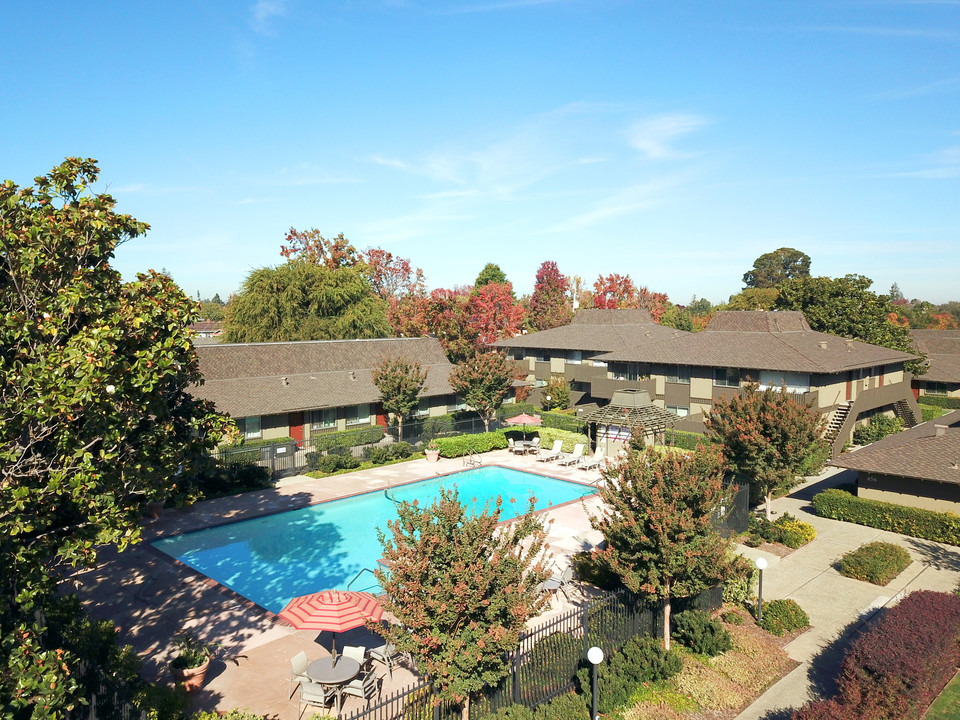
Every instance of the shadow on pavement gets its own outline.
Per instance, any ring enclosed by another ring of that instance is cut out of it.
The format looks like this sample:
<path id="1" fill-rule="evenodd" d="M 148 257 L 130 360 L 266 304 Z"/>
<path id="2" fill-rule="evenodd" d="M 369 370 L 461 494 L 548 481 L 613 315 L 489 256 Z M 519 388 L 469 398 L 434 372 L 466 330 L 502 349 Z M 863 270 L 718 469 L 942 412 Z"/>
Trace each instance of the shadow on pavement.
<path id="1" fill-rule="evenodd" d="M 920 556 L 920 561 L 929 566 L 939 570 L 960 571 L 960 556 L 955 549 L 950 549 L 929 541 L 917 538 L 904 537 L 904 540 L 908 547 Z"/>
<path id="2" fill-rule="evenodd" d="M 836 695 L 837 685 L 837 680 L 845 654 L 850 645 L 868 626 L 884 615 L 886 609 L 882 608 L 878 611 L 868 610 L 862 613 L 842 629 L 834 639 L 827 645 L 812 659 L 808 673 L 811 699 L 828 699 Z"/>
<path id="3" fill-rule="evenodd" d="M 789 494 L 790 498 L 805 500 L 809 502 L 813 500 L 814 496 L 827 489 L 847 484 L 856 484 L 856 472 L 851 470 L 843 470 L 822 479 L 800 488 L 795 492 Z"/>
<path id="4" fill-rule="evenodd" d="M 762 716 L 761 720 L 790 720 L 794 712 L 794 708 L 781 708 L 779 709 L 771 710 Z"/>

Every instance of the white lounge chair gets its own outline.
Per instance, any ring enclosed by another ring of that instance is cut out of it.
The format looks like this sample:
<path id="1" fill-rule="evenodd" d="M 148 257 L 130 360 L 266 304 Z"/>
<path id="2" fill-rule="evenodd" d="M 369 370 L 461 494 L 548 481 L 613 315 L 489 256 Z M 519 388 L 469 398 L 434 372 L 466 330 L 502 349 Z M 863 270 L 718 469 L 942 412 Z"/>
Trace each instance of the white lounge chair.
<path id="1" fill-rule="evenodd" d="M 597 468 L 602 462 L 604 458 L 604 453 L 603 449 L 598 447 L 590 458 L 583 460 L 578 467 L 585 470 L 589 470 Z"/>
<path id="2" fill-rule="evenodd" d="M 537 458 L 537 462 L 548 462 L 558 458 L 562 455 L 562 440 L 556 440 L 554 443 L 553 448 L 545 453 L 540 453 Z"/>
<path id="3" fill-rule="evenodd" d="M 573 452 L 558 459 L 558 464 L 566 466 L 579 464 L 583 456 L 584 444 L 576 443 Z"/>

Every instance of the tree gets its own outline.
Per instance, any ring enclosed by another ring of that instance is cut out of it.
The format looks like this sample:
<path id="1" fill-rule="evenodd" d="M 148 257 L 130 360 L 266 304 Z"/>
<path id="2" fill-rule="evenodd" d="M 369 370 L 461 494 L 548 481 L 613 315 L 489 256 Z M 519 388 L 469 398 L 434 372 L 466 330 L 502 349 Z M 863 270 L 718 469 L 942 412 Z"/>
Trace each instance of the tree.
<path id="1" fill-rule="evenodd" d="M 122 547 L 139 540 L 141 507 L 145 501 L 166 498 L 203 460 L 229 424 L 208 402 L 195 400 L 185 389 L 202 381 L 187 326 L 196 319 L 196 305 L 166 276 L 153 271 L 125 284 L 110 263 L 117 245 L 147 232 L 148 225 L 114 211 L 113 197 L 87 191 L 100 172 L 94 160 L 70 158 L 23 190 L 8 180 L 0 186 L 0 295 L 7 319 L 0 330 L 0 459 L 2 463 L 0 505 L 0 671 L 0 703 L 15 715 L 63 717 L 80 699 L 78 658 L 42 629 L 40 610 L 53 603 L 59 576 L 67 567 L 94 566 L 101 545 Z"/>
<path id="2" fill-rule="evenodd" d="M 316 228 L 305 231 L 300 231 L 291 227 L 285 238 L 287 244 L 281 245 L 281 255 L 291 262 L 301 261 L 308 263 L 323 265 L 334 270 L 345 267 L 355 267 L 362 262 L 362 258 L 356 249 L 344 236 L 342 232 L 336 237 L 331 240 L 325 239 Z"/>
<path id="3" fill-rule="evenodd" d="M 570 390 L 569 383 L 562 377 L 552 377 L 542 389 L 541 400 L 541 408 L 546 411 L 551 410 L 555 408 L 564 409 L 570 406 Z"/>
<path id="4" fill-rule="evenodd" d="M 500 284 L 491 282 L 478 288 L 465 299 L 463 320 L 464 326 L 461 334 L 471 337 L 478 351 L 487 345 L 505 337 L 512 337 L 520 333 L 523 327 L 526 314 L 522 306 L 518 304 L 514 297 L 511 283 Z"/>
<path id="5" fill-rule="evenodd" d="M 213 301 L 204 301 L 199 304 L 199 315 L 201 319 L 215 322 L 219 322 L 223 320 L 225 313 L 223 306 Z"/>
<path id="6" fill-rule="evenodd" d="M 572 307 L 569 299 L 570 283 L 568 279 L 560 273 L 556 263 L 552 261 L 545 261 L 537 271 L 534 289 L 529 306 L 529 322 L 534 330 L 545 330 L 569 324 L 573 315 Z"/>
<path id="7" fill-rule="evenodd" d="M 343 267 L 335 269 L 322 265 L 298 261 L 272 268 L 260 268 L 251 272 L 239 293 L 228 306 L 223 326 L 224 342 L 265 342 L 389 337 L 391 330 L 386 314 L 386 303 L 374 294 L 359 268 Z"/>
<path id="8" fill-rule="evenodd" d="M 700 448 L 693 453 L 659 452 L 652 448 L 642 451 L 631 448 L 623 461 L 603 471 L 604 482 L 599 485 L 599 494 L 604 503 L 604 514 L 590 517 L 592 526 L 603 533 L 608 545 L 602 552 L 608 565 L 631 591 L 663 602 L 665 648 L 670 649 L 671 599 L 695 595 L 723 580 L 730 566 L 730 542 L 722 538 L 713 522 L 720 507 L 729 504 L 729 493 L 723 490 L 723 462 L 716 450 Z"/>
<path id="9" fill-rule="evenodd" d="M 808 456 L 822 443 L 822 416 L 812 405 L 800 402 L 784 388 L 759 391 L 756 385 L 747 386 L 743 394 L 716 399 L 704 421 L 708 431 L 714 434 L 723 446 L 724 454 L 729 470 L 743 476 L 756 485 L 765 498 L 766 518 L 770 519 L 773 492 L 791 487 Z"/>
<path id="10" fill-rule="evenodd" d="M 897 313 L 888 296 L 875 294 L 869 289 L 873 281 L 862 275 L 848 275 L 842 278 L 810 277 L 788 280 L 779 286 L 776 308 L 782 310 L 801 310 L 812 330 L 829 333 L 921 356 L 913 347 L 909 334 L 909 328 L 897 322 Z M 906 368 L 915 374 L 926 373 L 922 360 L 906 362 Z"/>
<path id="11" fill-rule="evenodd" d="M 809 277 L 811 260 L 809 256 L 802 252 L 793 248 L 784 247 L 762 255 L 755 260 L 753 268 L 744 274 L 742 280 L 747 288 L 772 288 L 787 280 L 799 278 Z"/>
<path id="12" fill-rule="evenodd" d="M 489 423 L 496 415 L 509 391 L 514 375 L 513 363 L 509 361 L 504 353 L 497 351 L 490 351 L 475 354 L 471 359 L 458 365 L 450 375 L 450 384 L 463 401 L 479 414 L 483 421 L 486 431 L 489 431 Z"/>
<path id="13" fill-rule="evenodd" d="M 372 377 L 374 383 L 380 392 L 380 402 L 385 412 L 393 414 L 396 418 L 398 426 L 398 439 L 402 440 L 402 421 L 417 407 L 420 394 L 427 378 L 428 370 L 423 370 L 419 362 L 411 362 L 400 356 L 389 358 L 385 358 L 374 367 Z"/>
<path id="14" fill-rule="evenodd" d="M 607 276 L 599 276 L 594 284 L 593 301 L 593 307 L 601 309 L 614 309 L 633 308 L 637 307 L 638 297 L 637 290 L 629 274 L 622 276 L 615 273 Z"/>
<path id="15" fill-rule="evenodd" d="M 687 310 L 671 303 L 659 319 L 659 324 L 688 332 L 692 332 L 694 328 L 693 321 L 693 315 Z"/>
<path id="16" fill-rule="evenodd" d="M 426 292 L 424 274 L 421 268 L 414 268 L 408 260 L 377 247 L 370 247 L 363 252 L 363 257 L 366 267 L 366 273 L 374 291 L 388 303 L 399 302 L 401 298 L 410 295 L 423 296 Z"/>
<path id="17" fill-rule="evenodd" d="M 440 496 L 427 507 L 405 502 L 398 507 L 398 519 L 388 523 L 389 534 L 379 532 L 387 572 L 381 568 L 374 572 L 383 591 L 383 607 L 400 622 L 375 628 L 400 651 L 414 654 L 418 668 L 430 677 L 442 698 L 464 704 L 463 717 L 469 717 L 469 696 L 487 685 L 494 685 L 510 671 L 510 652 L 516 649 L 527 621 L 545 608 L 546 598 L 538 586 L 548 577 L 544 556 L 545 533 L 540 516 L 534 515 L 532 497 L 526 513 L 511 523 L 500 527 L 503 499 L 477 513 L 461 504 L 456 490 L 441 490 Z"/>
<path id="18" fill-rule="evenodd" d="M 897 283 L 895 281 L 891 286 L 889 293 L 890 298 L 892 303 L 896 305 L 908 303 Z"/>
<path id="19" fill-rule="evenodd" d="M 474 284 L 474 288 L 478 289 L 490 283 L 503 284 L 507 284 L 508 282 L 506 275 L 498 265 L 493 263 L 487 263 L 478 275 Z"/>
<path id="20" fill-rule="evenodd" d="M 747 288 L 736 295 L 730 296 L 727 304 L 720 309 L 736 311 L 772 310 L 775 306 L 779 292 L 775 286 L 770 288 Z"/>

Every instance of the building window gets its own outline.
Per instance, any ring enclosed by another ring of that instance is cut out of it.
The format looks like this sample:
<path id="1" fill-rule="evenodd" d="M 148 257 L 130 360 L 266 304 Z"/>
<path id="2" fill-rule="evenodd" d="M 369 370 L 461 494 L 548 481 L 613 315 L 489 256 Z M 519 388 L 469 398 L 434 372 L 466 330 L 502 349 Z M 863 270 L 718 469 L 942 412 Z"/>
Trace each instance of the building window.
<path id="1" fill-rule="evenodd" d="M 685 406 L 675 406 L 667 405 L 666 410 L 680 417 L 685 417 L 689 415 L 689 407 Z"/>
<path id="2" fill-rule="evenodd" d="M 515 348 L 511 350 L 510 354 L 513 359 L 518 361 L 523 360 L 526 356 L 526 352 L 524 348 Z"/>
<path id="3" fill-rule="evenodd" d="M 582 351 L 577 350 L 573 350 L 567 352 L 566 362 L 569 364 L 582 364 L 583 355 Z"/>
<path id="4" fill-rule="evenodd" d="M 667 367 L 666 376 L 666 382 L 671 383 L 690 384 L 690 366 L 675 365 Z"/>
<path id="5" fill-rule="evenodd" d="M 607 367 L 607 362 L 604 361 L 595 356 L 586 358 L 591 361 L 593 366 L 598 367 Z"/>
<path id="6" fill-rule="evenodd" d="M 420 398 L 418 405 L 414 410 L 412 414 L 414 418 L 421 418 L 429 415 L 431 404 L 430 400 L 426 398 Z"/>
<path id="7" fill-rule="evenodd" d="M 466 409 L 466 405 L 461 399 L 456 396 L 451 396 L 447 402 L 447 413 L 452 413 L 461 411 Z"/>
<path id="8" fill-rule="evenodd" d="M 262 439 L 261 417 L 258 416 L 237 419 L 237 424 L 238 428 L 243 434 L 244 439 Z"/>
<path id="9" fill-rule="evenodd" d="M 630 381 L 638 381 L 648 378 L 646 368 L 637 363 L 611 363 L 609 369 L 612 379 Z"/>
<path id="10" fill-rule="evenodd" d="M 347 407 L 345 412 L 346 422 L 347 425 L 370 425 L 370 404 L 363 404 L 353 406 Z"/>
<path id="11" fill-rule="evenodd" d="M 551 357 L 548 350 L 535 350 L 536 353 L 535 357 L 537 362 L 550 362 Z"/>
<path id="12" fill-rule="evenodd" d="M 740 379 L 740 372 L 739 368 L 714 368 L 714 385 L 721 387 L 739 387 Z"/>
<path id="13" fill-rule="evenodd" d="M 310 412 L 310 426 L 311 430 L 327 430 L 336 428 L 337 421 L 335 408 L 328 408 L 326 409 L 314 410 Z"/>
<path id="14" fill-rule="evenodd" d="M 932 395 L 940 395 L 942 396 L 947 395 L 947 384 L 940 382 L 933 382 L 927 381 L 925 385 L 925 394 Z"/>
<path id="15" fill-rule="evenodd" d="M 779 390 L 785 385 L 787 392 L 794 393 L 805 393 L 810 391 L 810 374 L 791 372 L 769 371 L 760 371 L 760 390 L 772 389 Z"/>

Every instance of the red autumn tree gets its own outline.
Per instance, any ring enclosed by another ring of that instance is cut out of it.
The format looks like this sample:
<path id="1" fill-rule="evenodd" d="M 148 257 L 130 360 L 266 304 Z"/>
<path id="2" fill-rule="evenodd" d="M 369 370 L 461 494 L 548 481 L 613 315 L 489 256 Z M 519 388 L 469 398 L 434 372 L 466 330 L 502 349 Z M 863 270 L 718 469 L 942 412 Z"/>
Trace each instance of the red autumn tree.
<path id="1" fill-rule="evenodd" d="M 659 324 L 663 315 L 671 305 L 668 297 L 665 293 L 655 292 L 651 292 L 645 285 L 637 291 L 637 303 L 635 307 L 648 310 L 654 322 Z"/>
<path id="2" fill-rule="evenodd" d="M 423 269 L 413 267 L 408 259 L 404 259 L 378 247 L 371 247 L 362 252 L 362 257 L 367 266 L 366 272 L 373 289 L 387 302 L 397 302 L 402 298 L 409 295 L 425 296 L 426 292 Z"/>
<path id="3" fill-rule="evenodd" d="M 606 562 L 629 590 L 663 602 L 665 648 L 670 649 L 670 616 L 672 598 L 693 596 L 725 579 L 732 565 L 729 541 L 719 534 L 714 519 L 722 505 L 729 506 L 729 493 L 723 489 L 723 462 L 718 452 L 701 447 L 693 453 L 661 453 L 651 448 L 644 451 L 631 449 L 624 460 L 604 471 L 604 482 L 599 485 L 599 494 L 604 502 L 605 513 L 590 518 L 592 526 L 603 533 L 608 545 L 602 552 Z"/>
<path id="4" fill-rule="evenodd" d="M 476 353 L 473 357 L 460 363 L 451 374 L 449 380 L 451 386 L 464 402 L 479 414 L 484 423 L 485 430 L 489 432 L 489 423 L 496 415 L 497 410 L 501 407 L 510 389 L 515 373 L 515 366 L 502 352 L 496 351 Z"/>
<path id="5" fill-rule="evenodd" d="M 499 339 L 518 335 L 523 327 L 526 312 L 523 307 L 517 303 L 510 283 L 494 283 L 490 282 L 475 290 L 468 298 L 465 308 L 465 321 L 469 335 L 475 337 L 478 350 Z"/>
<path id="6" fill-rule="evenodd" d="M 546 260 L 537 271 L 533 293 L 530 299 L 529 314 L 529 321 L 534 330 L 545 330 L 568 324 L 572 318 L 572 307 L 569 296 L 570 282 L 565 276 L 561 274 L 555 262 Z"/>
<path id="7" fill-rule="evenodd" d="M 822 416 L 812 405 L 802 403 L 784 388 L 758 391 L 756 385 L 747 386 L 743 394 L 716 399 L 705 419 L 707 429 L 718 437 L 724 448 L 724 457 L 730 470 L 742 475 L 757 486 L 765 498 L 767 519 L 770 520 L 772 495 L 777 489 L 791 486 L 807 457 L 822 443 Z"/>
<path id="8" fill-rule="evenodd" d="M 337 237 L 329 240 L 323 237 L 318 230 L 314 228 L 306 231 L 301 231 L 291 227 L 285 238 L 285 243 L 281 245 L 281 255 L 291 261 L 299 260 L 305 262 L 325 265 L 333 270 L 343 267 L 353 267 L 363 262 L 360 254 L 352 244 L 344 237 L 343 233 L 339 233 Z"/>
<path id="9" fill-rule="evenodd" d="M 593 307 L 600 309 L 615 309 L 636 308 L 638 300 L 637 288 L 628 274 L 623 276 L 614 273 L 605 277 L 600 275 L 594 284 L 593 301 Z"/>
<path id="10" fill-rule="evenodd" d="M 403 439 L 402 430 L 403 420 L 418 406 L 421 392 L 425 384 L 429 368 L 425 371 L 418 362 L 409 360 L 401 356 L 383 358 L 373 369 L 372 378 L 373 382 L 380 392 L 380 401 L 384 411 L 393 415 L 397 422 L 398 430 L 398 441 Z"/>

